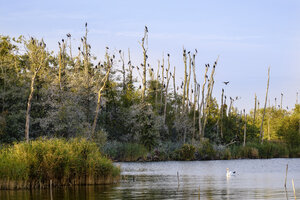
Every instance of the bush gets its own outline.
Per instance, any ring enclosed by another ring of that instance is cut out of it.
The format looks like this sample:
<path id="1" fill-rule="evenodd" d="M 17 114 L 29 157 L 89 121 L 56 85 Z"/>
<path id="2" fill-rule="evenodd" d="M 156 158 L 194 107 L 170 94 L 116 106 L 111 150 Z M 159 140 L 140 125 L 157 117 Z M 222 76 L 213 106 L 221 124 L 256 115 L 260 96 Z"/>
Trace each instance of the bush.
<path id="1" fill-rule="evenodd" d="M 0 174 L 1 184 L 11 180 L 18 181 L 24 181 L 28 184 L 22 185 L 25 187 L 48 186 L 51 179 L 54 185 L 87 184 L 102 183 L 107 182 L 108 180 L 116 178 L 120 173 L 119 168 L 115 167 L 110 160 L 102 156 L 96 144 L 85 139 L 80 139 L 76 138 L 68 141 L 63 139 L 40 139 L 27 143 L 25 142 L 17 143 L 0 151 Z"/>
<path id="2" fill-rule="evenodd" d="M 114 160 L 123 161 L 136 161 L 140 159 L 145 159 L 147 153 L 147 149 L 141 144 L 133 143 L 123 143 L 115 141 L 111 142 L 109 142 L 104 146 L 103 151 L 105 154 Z"/>
<path id="3" fill-rule="evenodd" d="M 185 144 L 179 149 L 175 150 L 175 151 L 173 156 L 175 160 L 183 160 L 188 161 L 193 160 L 195 159 L 195 155 L 196 149 L 193 145 Z"/>
<path id="4" fill-rule="evenodd" d="M 200 147 L 198 149 L 198 154 L 197 159 L 204 160 L 211 160 L 216 158 L 216 152 L 214 148 L 213 149 L 213 145 L 208 141 L 210 140 L 204 140 L 200 145 Z"/>

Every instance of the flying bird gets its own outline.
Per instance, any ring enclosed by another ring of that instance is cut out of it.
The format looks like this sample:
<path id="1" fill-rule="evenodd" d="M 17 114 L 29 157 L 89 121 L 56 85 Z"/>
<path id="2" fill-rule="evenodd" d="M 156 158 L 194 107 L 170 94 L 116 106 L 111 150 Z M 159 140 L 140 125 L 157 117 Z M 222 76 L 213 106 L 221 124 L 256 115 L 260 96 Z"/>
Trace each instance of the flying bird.
<path id="1" fill-rule="evenodd" d="M 230 82 L 228 81 L 227 81 L 222 82 L 226 85 Z"/>

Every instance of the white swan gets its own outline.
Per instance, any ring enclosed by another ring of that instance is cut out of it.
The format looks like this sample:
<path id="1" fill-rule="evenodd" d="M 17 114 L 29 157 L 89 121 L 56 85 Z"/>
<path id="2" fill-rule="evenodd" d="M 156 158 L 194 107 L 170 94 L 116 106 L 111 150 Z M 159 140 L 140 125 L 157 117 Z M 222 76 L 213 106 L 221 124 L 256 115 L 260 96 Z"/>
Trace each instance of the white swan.
<path id="1" fill-rule="evenodd" d="M 235 175 L 237 173 L 235 171 L 231 172 L 233 171 L 229 171 L 229 168 L 225 169 L 227 170 L 226 175 L 228 177 Z"/>

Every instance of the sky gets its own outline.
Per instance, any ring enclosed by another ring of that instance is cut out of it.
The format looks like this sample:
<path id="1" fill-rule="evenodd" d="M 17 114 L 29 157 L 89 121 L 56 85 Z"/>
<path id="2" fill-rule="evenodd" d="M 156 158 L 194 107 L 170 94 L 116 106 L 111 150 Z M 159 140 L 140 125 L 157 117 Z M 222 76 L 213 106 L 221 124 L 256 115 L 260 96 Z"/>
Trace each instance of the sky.
<path id="1" fill-rule="evenodd" d="M 106 46 L 110 47 L 111 53 L 117 53 L 119 49 L 126 51 L 130 48 L 133 65 L 139 65 L 142 60 L 142 51 L 139 42 L 143 36 L 144 26 L 147 25 L 149 32 L 148 50 L 149 62 L 155 69 L 163 55 L 170 54 L 171 68 L 176 65 L 176 77 L 180 85 L 183 78 L 184 67 L 182 56 L 183 47 L 192 52 L 197 48 L 196 65 L 197 80 L 202 86 L 204 70 L 206 62 L 211 64 L 219 57 L 215 78 L 215 86 L 213 94 L 219 102 L 222 88 L 224 88 L 226 97 L 240 97 L 233 105 L 239 108 L 249 110 L 254 107 L 254 95 L 256 94 L 262 108 L 264 103 L 267 80 L 267 70 L 270 65 L 270 80 L 269 97 L 271 105 L 275 104 L 274 99 L 277 98 L 277 105 L 283 92 L 283 107 L 293 108 L 296 101 L 296 93 L 300 91 L 300 0 L 251 0 L 246 1 L 235 0 L 185 1 L 169 0 L 161 1 L 157 0 L 145 1 L 132 0 L 124 1 L 120 0 L 100 1 L 102 0 L 87 1 L 29 0 L 23 1 L 9 0 L 0 0 L 1 9 L 0 16 L 0 35 L 19 36 L 44 38 L 49 50 L 57 51 L 58 47 L 57 42 L 66 37 L 67 32 L 72 34 L 72 44 L 76 50 L 81 38 L 84 34 L 84 23 L 88 23 L 89 34 L 88 39 L 92 47 L 92 52 L 99 60 L 103 59 Z M 231 81 L 228 85 L 224 85 L 222 81 Z"/>

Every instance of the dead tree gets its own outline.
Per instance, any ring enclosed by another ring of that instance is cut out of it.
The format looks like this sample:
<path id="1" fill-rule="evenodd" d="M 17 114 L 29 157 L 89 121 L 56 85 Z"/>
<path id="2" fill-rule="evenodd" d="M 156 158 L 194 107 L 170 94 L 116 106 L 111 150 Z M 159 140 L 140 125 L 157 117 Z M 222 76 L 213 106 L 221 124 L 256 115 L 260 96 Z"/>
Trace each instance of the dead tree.
<path id="1" fill-rule="evenodd" d="M 102 79 L 100 83 L 100 85 L 102 85 L 98 91 L 97 105 L 96 108 L 94 119 L 91 132 L 91 138 L 94 139 L 95 137 L 95 132 L 98 116 L 101 104 L 101 100 L 102 92 L 104 89 L 106 85 L 106 83 L 108 79 L 111 68 L 113 63 L 112 64 L 112 60 L 113 59 L 109 60 L 109 56 L 107 54 L 107 60 L 106 73 Z"/>
<path id="2" fill-rule="evenodd" d="M 58 74 L 59 88 L 61 91 L 62 87 L 62 73 L 63 73 L 65 69 L 65 65 L 66 61 L 65 60 L 66 56 L 65 54 L 66 48 L 66 46 L 63 39 L 62 42 L 63 43 L 58 42 L 59 46 L 59 53 L 58 58 L 59 70 Z"/>
<path id="3" fill-rule="evenodd" d="M 161 78 L 161 96 L 160 105 L 162 105 L 163 101 L 163 95 L 164 87 L 163 89 L 164 82 L 164 78 L 165 80 L 164 75 L 164 53 L 163 55 L 162 62 L 161 69 L 162 67 Z"/>
<path id="4" fill-rule="evenodd" d="M 122 87 L 123 95 L 127 94 L 126 93 L 126 75 L 125 64 L 124 55 L 124 51 L 123 53 L 120 49 L 119 51 L 120 57 L 122 64 L 122 72 L 121 70 L 123 80 L 122 81 Z"/>
<path id="5" fill-rule="evenodd" d="M 128 47 L 128 62 L 129 76 L 129 82 L 128 80 L 130 87 L 133 83 L 133 67 L 131 61 L 130 53 L 130 49 Z"/>
<path id="6" fill-rule="evenodd" d="M 148 44 L 148 29 L 145 25 L 144 36 L 140 44 L 141 44 L 143 51 L 143 71 L 142 86 L 143 84 L 142 91 L 142 102 L 144 102 L 146 87 L 146 83 L 147 71 L 146 67 L 148 55 L 147 56 Z"/>
<path id="7" fill-rule="evenodd" d="M 170 67 L 169 54 L 168 55 L 168 68 L 166 70 L 166 77 L 167 81 L 166 86 L 164 84 L 165 90 L 165 95 L 164 110 L 164 123 L 166 122 L 166 118 L 167 104 L 167 100 L 168 88 L 170 79 L 172 75 L 170 71 Z"/>
<path id="8" fill-rule="evenodd" d="M 158 59 L 158 65 L 157 72 L 156 83 L 155 98 L 155 104 L 157 107 L 158 103 L 158 95 L 159 81 L 159 72 L 160 66 L 160 62 Z"/>
<path id="9" fill-rule="evenodd" d="M 263 126 L 265 114 L 267 102 L 268 94 L 269 85 L 270 73 L 270 66 L 268 69 L 268 78 L 267 85 L 266 94 L 264 107 L 262 119 L 260 130 L 260 133 L 261 143 L 263 143 L 264 134 L 263 130 Z"/>
<path id="10" fill-rule="evenodd" d="M 175 102 L 174 100 L 175 104 L 174 103 L 175 106 L 175 110 L 177 114 L 177 98 L 176 87 L 175 72 L 175 67 L 174 65 L 173 77 L 172 75 L 173 81 L 174 95 Z"/>
<path id="11" fill-rule="evenodd" d="M 209 112 L 210 106 L 210 102 L 212 98 L 212 94 L 214 83 L 214 76 L 215 70 L 219 57 L 218 57 L 213 66 L 213 68 L 211 72 L 210 79 L 208 83 L 208 88 L 207 86 L 208 91 L 207 92 L 206 101 L 204 107 L 203 119 L 202 136 L 204 136 L 205 129 L 207 121 L 207 119 Z"/>
<path id="12" fill-rule="evenodd" d="M 43 41 L 39 43 L 38 40 L 31 38 L 30 42 L 26 44 L 26 47 L 29 58 L 30 66 L 30 70 L 32 74 L 31 79 L 30 89 L 30 93 L 28 98 L 26 114 L 25 131 L 25 136 L 26 142 L 29 142 L 29 133 L 30 119 L 31 103 L 34 91 L 34 86 L 37 75 L 41 69 L 42 67 L 46 65 L 46 57 L 45 44 Z"/>
<path id="13" fill-rule="evenodd" d="M 182 105 L 182 109 L 184 113 L 185 112 L 185 108 L 186 96 L 187 78 L 187 60 L 186 51 L 187 50 L 183 49 L 183 53 L 184 69 L 184 76 L 183 91 Z"/>
<path id="14" fill-rule="evenodd" d="M 209 66 L 210 65 L 206 64 L 205 67 L 204 82 L 202 86 L 202 91 L 201 93 L 202 97 L 201 102 L 198 108 L 199 112 L 199 122 L 198 120 L 199 126 L 199 136 L 201 139 L 202 131 L 202 109 L 204 105 L 204 101 L 205 87 L 207 80 L 207 74 Z"/>
<path id="15" fill-rule="evenodd" d="M 193 59 L 192 64 L 193 70 L 194 86 L 194 97 L 193 112 L 193 133 L 192 138 L 193 140 L 195 135 L 196 129 L 196 112 L 197 96 L 197 91 L 196 93 L 197 87 L 197 82 L 195 68 L 195 58 L 197 51 L 194 55 L 193 53 Z"/>
<path id="16" fill-rule="evenodd" d="M 224 93 L 224 89 L 222 89 L 221 102 L 221 110 L 220 114 L 221 112 L 220 121 L 220 133 L 222 139 L 223 137 L 223 115 L 224 107 L 223 109 L 224 105 L 223 101 Z"/>
<path id="17" fill-rule="evenodd" d="M 188 52 L 189 58 L 189 69 L 187 77 L 187 81 L 186 94 L 186 99 L 187 103 L 186 104 L 187 112 L 189 112 L 189 98 L 190 100 L 189 96 L 189 92 L 190 88 L 189 88 L 190 86 L 191 72 L 192 59 L 190 53 L 191 52 Z"/>
<path id="18" fill-rule="evenodd" d="M 256 115 L 256 111 L 257 101 L 257 97 L 255 92 L 255 99 L 254 112 L 253 121 L 253 125 L 255 125 Z"/>

